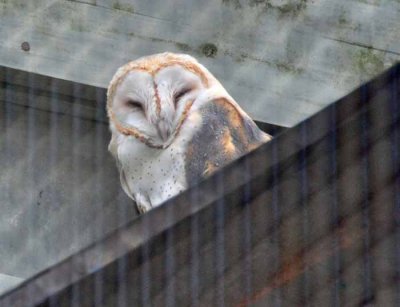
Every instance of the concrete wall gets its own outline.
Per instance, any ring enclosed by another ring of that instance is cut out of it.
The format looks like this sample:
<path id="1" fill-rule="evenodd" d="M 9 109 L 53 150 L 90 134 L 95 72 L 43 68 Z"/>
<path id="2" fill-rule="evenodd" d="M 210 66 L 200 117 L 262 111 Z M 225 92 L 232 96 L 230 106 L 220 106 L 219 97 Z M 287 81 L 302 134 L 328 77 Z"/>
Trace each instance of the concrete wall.
<path id="1" fill-rule="evenodd" d="M 255 119 L 286 126 L 291 126 L 322 108 L 366 80 L 388 68 L 400 59 L 400 2 L 395 0 L 290 0 L 239 0 L 175 1 L 81 0 L 0 0 L 0 65 L 7 66 L 92 85 L 106 86 L 117 67 L 130 60 L 147 54 L 165 51 L 184 52 L 194 55 L 212 71 L 233 95 Z M 134 215 L 133 208 L 120 188 L 114 163 L 105 150 L 109 137 L 106 124 L 98 118 L 104 118 L 104 105 L 88 97 L 81 89 L 64 84 L 60 87 L 52 83 L 15 80 L 9 84 L 6 74 L 1 70 L 0 107 L 0 211 L 0 266 L 1 280 L 27 277 L 81 248 L 122 224 Z M 32 87 L 26 87 L 26 82 L 31 82 Z"/>
<path id="2" fill-rule="evenodd" d="M 7 290 L 11 289 L 12 288 L 23 281 L 23 279 L 21 278 L 16 278 L 16 277 L 4 274 L 0 274 L 0 294 Z"/>
<path id="3" fill-rule="evenodd" d="M 0 292 L 5 289 L 56 263 L 92 243 L 135 217 L 136 213 L 131 201 L 120 188 L 119 176 L 113 159 L 106 149 L 110 138 L 107 123 L 96 120 L 94 114 L 90 120 L 89 105 L 97 103 L 90 94 L 90 90 L 76 86 L 69 82 L 40 77 L 11 70 L 0 69 L 0 266 Z M 52 107 L 53 111 L 47 110 L 43 106 Z M 54 91 L 44 90 L 47 85 Z"/>
<path id="4" fill-rule="evenodd" d="M 399 260 L 400 234 L 400 145 L 400 64 L 380 78 L 359 89 L 302 124 L 287 130 L 257 150 L 237 161 L 195 187 L 135 220 L 90 248 L 78 253 L 0 299 L 0 306 L 78 306 L 82 307 L 149 306 L 340 306 L 363 307 L 400 306 Z"/>
<path id="5" fill-rule="evenodd" d="M 128 0 L 0 0 L 0 64 L 12 67 L 93 85 L 106 86 L 117 67 L 128 61 L 143 55 L 165 51 L 184 52 L 194 55 L 216 75 L 231 93 L 255 119 L 283 126 L 292 126 L 345 94 L 355 87 L 391 66 L 400 59 L 400 2 L 396 0 L 238 0 L 174 1 L 154 0 L 150 1 Z"/>
<path id="6" fill-rule="evenodd" d="M 136 217 L 136 212 L 131 201 L 120 188 L 119 175 L 113 159 L 107 150 L 110 135 L 105 110 L 105 89 L 65 81 L 7 68 L 0 67 L 0 263 L 0 293 L 25 279 L 89 245 L 125 223 Z M 283 130 L 263 123 L 261 128 L 272 134 Z"/>

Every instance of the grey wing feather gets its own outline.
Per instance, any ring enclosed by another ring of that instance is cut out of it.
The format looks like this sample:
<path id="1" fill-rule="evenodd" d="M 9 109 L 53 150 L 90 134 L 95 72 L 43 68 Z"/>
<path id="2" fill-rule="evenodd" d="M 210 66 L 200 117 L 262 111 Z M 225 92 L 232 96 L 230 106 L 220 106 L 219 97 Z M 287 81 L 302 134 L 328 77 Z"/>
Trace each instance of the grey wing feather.
<path id="1" fill-rule="evenodd" d="M 186 161 L 185 165 L 186 177 L 188 184 L 190 185 L 210 175 L 218 169 L 223 166 L 271 139 L 269 135 L 260 130 L 256 125 L 249 117 L 244 117 L 227 99 L 221 98 L 213 101 L 198 110 L 202 119 L 202 124 L 200 128 L 193 137 L 188 147 L 187 152 L 185 157 Z"/>

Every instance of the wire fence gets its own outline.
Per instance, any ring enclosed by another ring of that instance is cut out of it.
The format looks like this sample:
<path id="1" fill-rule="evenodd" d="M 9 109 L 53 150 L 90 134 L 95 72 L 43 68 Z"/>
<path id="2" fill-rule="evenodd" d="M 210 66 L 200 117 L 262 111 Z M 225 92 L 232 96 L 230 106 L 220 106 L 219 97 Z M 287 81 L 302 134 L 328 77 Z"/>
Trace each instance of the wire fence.
<path id="1" fill-rule="evenodd" d="M 400 156 L 400 123 L 399 100 L 400 66 L 395 66 L 389 71 L 296 126 L 287 130 L 261 123 L 261 127 L 275 134 L 275 138 L 177 197 L 137 218 L 132 204 L 120 188 L 118 174 L 112 158 L 107 152 L 109 134 L 104 111 L 105 90 L 5 68 L 1 68 L 0 151 L 0 204 L 2 212 L 0 227 L 0 273 L 25 281 L 15 288 L 11 288 L 0 297 L 0 306 L 400 306 Z"/>

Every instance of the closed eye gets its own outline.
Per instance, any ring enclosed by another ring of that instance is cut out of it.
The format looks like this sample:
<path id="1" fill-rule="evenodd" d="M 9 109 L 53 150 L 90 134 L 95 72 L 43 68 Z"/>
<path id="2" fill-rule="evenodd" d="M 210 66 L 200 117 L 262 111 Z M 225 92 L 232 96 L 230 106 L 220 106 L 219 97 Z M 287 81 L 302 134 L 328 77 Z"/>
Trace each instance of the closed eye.
<path id="1" fill-rule="evenodd" d="M 192 89 L 190 88 L 186 88 L 182 90 L 178 92 L 176 92 L 178 93 L 174 95 L 174 99 L 176 105 L 178 101 L 184 96 L 189 93 Z"/>
<path id="2" fill-rule="evenodd" d="M 126 103 L 128 107 L 137 109 L 143 111 L 143 107 L 141 103 L 137 101 L 129 99 Z"/>

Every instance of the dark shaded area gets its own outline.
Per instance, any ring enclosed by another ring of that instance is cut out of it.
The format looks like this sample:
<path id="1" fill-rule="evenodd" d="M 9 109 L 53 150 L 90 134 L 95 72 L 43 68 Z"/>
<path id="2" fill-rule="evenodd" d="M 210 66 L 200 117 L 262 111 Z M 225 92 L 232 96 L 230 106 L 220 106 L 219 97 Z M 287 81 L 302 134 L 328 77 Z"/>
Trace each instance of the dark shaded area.
<path id="1" fill-rule="evenodd" d="M 260 129 L 269 134 L 273 136 L 277 136 L 280 133 L 288 129 L 288 128 L 267 123 L 258 121 L 255 121 L 255 122 Z"/>
<path id="2" fill-rule="evenodd" d="M 279 134 L 276 138 L 228 166 L 184 193 L 122 227 L 102 240 L 31 279 L 0 298 L 0 306 L 69 306 L 73 305 L 86 306 L 223 306 L 367 306 L 398 306 L 400 302 L 399 276 L 400 258 L 400 66 L 396 66 L 300 124 Z"/>

